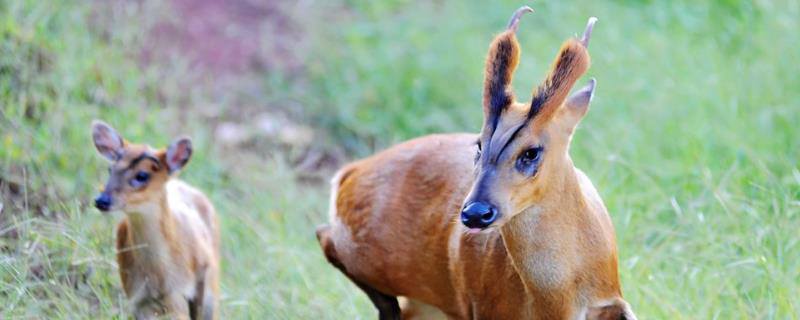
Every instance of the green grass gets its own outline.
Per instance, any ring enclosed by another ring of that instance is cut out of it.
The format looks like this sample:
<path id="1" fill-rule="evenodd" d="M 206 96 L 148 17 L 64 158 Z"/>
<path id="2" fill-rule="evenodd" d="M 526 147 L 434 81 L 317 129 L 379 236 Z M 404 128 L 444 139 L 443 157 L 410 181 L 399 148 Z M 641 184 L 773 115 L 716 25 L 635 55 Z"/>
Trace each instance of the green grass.
<path id="1" fill-rule="evenodd" d="M 524 54 L 514 84 L 521 99 L 541 80 L 562 40 L 581 31 L 590 14 L 599 17 L 590 49 L 594 63 L 588 74 L 598 79 L 598 89 L 590 111 L 577 132 L 571 149 L 575 163 L 593 179 L 615 221 L 620 253 L 620 272 L 626 297 L 640 318 L 719 319 L 796 319 L 800 309 L 800 174 L 799 109 L 800 4 L 795 1 L 720 1 L 715 3 L 635 1 L 532 2 L 537 12 L 522 19 L 519 36 Z M 215 143 L 212 122 L 197 111 L 202 105 L 219 104 L 226 110 L 237 108 L 228 95 L 181 87 L 193 75 L 179 58 L 166 66 L 142 66 L 135 55 L 145 43 L 145 30 L 172 12 L 150 1 L 115 12 L 111 23 L 100 23 L 87 2 L 0 1 L 0 180 L 21 186 L 17 192 L 2 191 L 0 221 L 0 318 L 106 318 L 127 314 L 114 260 L 113 227 L 120 214 L 101 215 L 88 204 L 105 176 L 105 164 L 90 145 L 89 122 L 100 117 L 118 128 L 127 139 L 162 146 L 180 132 L 193 136 L 197 150 L 182 178 L 204 190 L 216 204 L 223 224 L 223 314 L 228 318 L 329 319 L 374 318 L 375 313 L 364 295 L 324 261 L 314 238 L 313 227 L 326 220 L 327 184 L 299 182 L 301 173 L 290 164 L 296 151 L 262 143 L 232 150 Z M 297 101 L 302 107 L 288 112 L 317 128 L 318 143 L 340 147 L 354 159 L 408 138 L 435 132 L 479 130 L 482 63 L 489 42 L 520 3 L 442 2 L 423 4 L 400 1 L 381 2 L 339 1 L 286 11 L 304 30 L 306 63 L 301 75 L 263 74 L 255 98 L 280 111 L 282 102 Z"/>

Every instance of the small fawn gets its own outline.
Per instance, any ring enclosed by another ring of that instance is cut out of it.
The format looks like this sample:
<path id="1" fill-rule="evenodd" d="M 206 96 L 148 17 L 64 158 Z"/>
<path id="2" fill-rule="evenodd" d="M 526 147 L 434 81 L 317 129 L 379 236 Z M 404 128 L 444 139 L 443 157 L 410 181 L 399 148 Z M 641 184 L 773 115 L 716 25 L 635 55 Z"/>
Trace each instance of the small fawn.
<path id="1" fill-rule="evenodd" d="M 629 305 L 623 300 L 619 281 L 614 229 L 604 204 L 587 176 L 574 166 L 568 151 L 575 128 L 587 111 L 595 89 L 594 79 L 569 97 L 569 91 L 589 67 L 588 43 L 596 19 L 591 17 L 581 39 L 568 39 L 562 46 L 544 83 L 534 90 L 531 103 L 517 103 L 511 89 L 512 75 L 519 61 L 520 49 L 515 35 L 521 15 L 532 10 L 525 6 L 514 13 L 506 31 L 498 34 L 491 44 L 486 61 L 483 95 L 484 123 L 480 135 L 464 134 L 431 135 L 402 143 L 370 157 L 345 166 L 333 177 L 329 224 L 318 227 L 317 237 L 327 259 L 366 293 L 378 310 L 380 319 L 447 317 L 451 319 L 636 319 Z M 402 308 L 396 297 L 403 298 Z"/>
<path id="2" fill-rule="evenodd" d="M 125 292 L 130 302 L 136 319 L 149 319 L 164 315 L 180 319 L 216 319 L 219 290 L 219 228 L 214 208 L 210 202 L 201 192 L 176 178 L 177 172 L 187 164 L 192 152 L 191 140 L 187 138 L 178 138 L 166 149 L 156 150 L 149 146 L 127 142 L 110 126 L 100 121 L 93 121 L 92 132 L 95 147 L 100 154 L 110 161 L 109 178 L 102 193 L 95 199 L 95 206 L 101 211 L 121 210 L 126 214 L 116 229 L 116 248 L 121 281 Z"/>

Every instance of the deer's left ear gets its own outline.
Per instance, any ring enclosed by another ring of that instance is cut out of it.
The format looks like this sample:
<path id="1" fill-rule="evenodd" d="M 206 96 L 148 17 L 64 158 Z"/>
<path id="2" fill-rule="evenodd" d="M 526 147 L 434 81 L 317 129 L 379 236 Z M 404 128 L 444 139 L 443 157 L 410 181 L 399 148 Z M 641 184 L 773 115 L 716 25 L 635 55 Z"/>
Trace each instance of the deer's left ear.
<path id="1" fill-rule="evenodd" d="M 183 168 L 190 159 L 192 152 L 192 146 L 191 139 L 187 137 L 181 137 L 174 141 L 167 149 L 165 157 L 166 157 L 165 161 L 170 174 Z"/>
<path id="2" fill-rule="evenodd" d="M 591 78 L 588 84 L 583 87 L 571 95 L 564 104 L 564 112 L 566 113 L 570 128 L 574 128 L 587 112 L 592 99 L 593 99 L 596 83 L 596 79 Z"/>

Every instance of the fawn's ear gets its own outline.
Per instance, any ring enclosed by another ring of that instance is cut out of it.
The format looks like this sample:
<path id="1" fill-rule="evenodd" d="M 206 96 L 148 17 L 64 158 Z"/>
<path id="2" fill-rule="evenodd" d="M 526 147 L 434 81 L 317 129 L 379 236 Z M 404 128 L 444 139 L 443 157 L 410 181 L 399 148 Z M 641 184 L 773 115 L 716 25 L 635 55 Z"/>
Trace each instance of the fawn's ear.
<path id="1" fill-rule="evenodd" d="M 618 305 L 611 305 L 609 306 L 597 307 L 593 307 L 589 309 L 586 319 L 589 320 L 627 320 L 623 307 Z"/>
<path id="2" fill-rule="evenodd" d="M 170 174 L 183 168 L 190 159 L 192 152 L 192 146 L 191 139 L 187 137 L 182 137 L 175 140 L 168 148 L 166 152 L 166 162 L 168 170 Z"/>
<path id="3" fill-rule="evenodd" d="M 586 316 L 586 320 L 636 320 L 637 318 L 630 308 L 630 306 L 623 299 L 615 299 L 611 304 L 589 307 Z"/>
<path id="4" fill-rule="evenodd" d="M 125 142 L 117 132 L 109 125 L 99 120 L 94 120 L 92 123 L 92 135 L 95 146 L 98 152 L 110 161 L 117 161 L 121 158 Z"/>

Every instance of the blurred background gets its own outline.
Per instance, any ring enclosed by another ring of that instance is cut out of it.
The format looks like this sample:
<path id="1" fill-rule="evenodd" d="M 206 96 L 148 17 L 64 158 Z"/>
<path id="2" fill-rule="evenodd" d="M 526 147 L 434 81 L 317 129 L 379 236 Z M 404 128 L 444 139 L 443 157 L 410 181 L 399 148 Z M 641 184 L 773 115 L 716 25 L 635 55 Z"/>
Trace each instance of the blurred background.
<path id="1" fill-rule="evenodd" d="M 223 225 L 222 316 L 233 319 L 373 319 L 377 314 L 365 296 L 323 258 L 314 236 L 315 226 L 326 221 L 328 177 L 343 164 L 409 138 L 436 132 L 479 131 L 482 119 L 481 100 L 483 61 L 491 38 L 503 29 L 512 11 L 527 3 L 537 11 L 523 18 L 518 35 L 524 53 L 513 85 L 522 100 L 542 80 L 562 41 L 582 31 L 588 16 L 599 16 L 590 50 L 594 64 L 587 75 L 598 79 L 598 89 L 590 111 L 575 136 L 571 152 L 576 164 L 594 181 L 616 225 L 624 294 L 641 319 L 787 319 L 800 314 L 800 173 L 798 169 L 800 122 L 800 4 L 796 1 L 536 1 L 532 3 L 513 1 L 312 1 L 198 0 L 74 1 L 0 0 L 0 318 L 107 318 L 128 316 L 114 258 L 113 229 L 121 214 L 101 215 L 90 202 L 106 178 L 106 162 L 97 155 L 90 138 L 90 121 L 96 118 L 109 122 L 128 140 L 164 147 L 175 135 L 188 134 L 195 140 L 195 154 L 181 177 L 205 191 L 216 205 Z"/>

